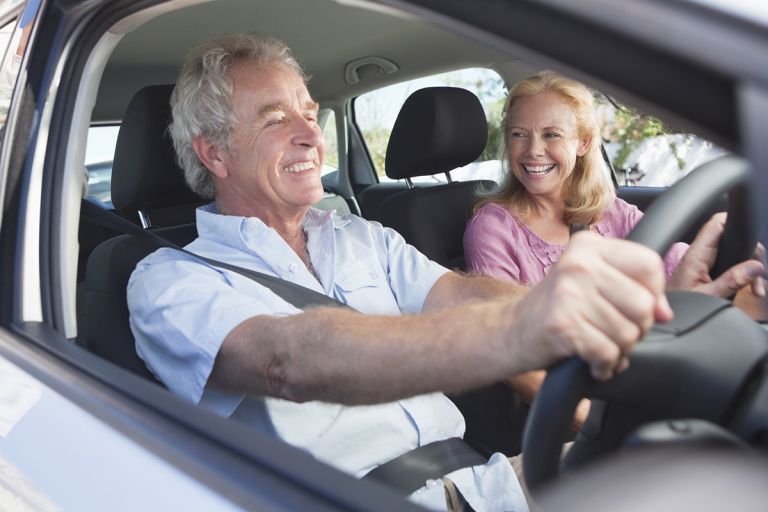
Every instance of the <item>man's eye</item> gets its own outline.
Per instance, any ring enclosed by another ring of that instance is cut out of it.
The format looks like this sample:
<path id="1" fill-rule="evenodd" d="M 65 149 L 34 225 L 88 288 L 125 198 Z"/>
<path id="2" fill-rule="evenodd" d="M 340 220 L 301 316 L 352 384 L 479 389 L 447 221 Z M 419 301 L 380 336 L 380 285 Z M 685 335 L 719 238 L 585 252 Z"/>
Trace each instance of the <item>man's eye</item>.
<path id="1" fill-rule="evenodd" d="M 266 125 L 269 126 L 278 125 L 284 122 L 285 118 L 285 116 L 274 116 L 276 117 L 269 118 L 267 121 Z"/>
<path id="2" fill-rule="evenodd" d="M 519 131 L 514 131 L 509 135 L 514 138 L 522 138 L 526 136 L 527 135 L 523 132 Z"/>
<path id="3" fill-rule="evenodd" d="M 316 123 L 318 119 L 316 113 L 309 113 L 304 115 L 306 120 L 311 122 Z"/>

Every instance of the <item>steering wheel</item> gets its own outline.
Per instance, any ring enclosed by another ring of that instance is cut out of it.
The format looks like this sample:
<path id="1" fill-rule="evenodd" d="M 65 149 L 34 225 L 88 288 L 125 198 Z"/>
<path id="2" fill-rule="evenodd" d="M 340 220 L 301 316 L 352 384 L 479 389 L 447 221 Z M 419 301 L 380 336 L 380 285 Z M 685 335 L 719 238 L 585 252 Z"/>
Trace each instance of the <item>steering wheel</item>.
<path id="1" fill-rule="evenodd" d="M 655 325 L 630 356 L 630 368 L 609 381 L 600 383 L 592 379 L 587 365 L 578 358 L 568 359 L 551 368 L 534 402 L 526 424 L 523 441 L 524 472 L 527 484 L 534 496 L 559 473 L 561 448 L 568 435 L 572 417 L 579 401 L 586 397 L 594 399 L 590 414 L 563 464 L 565 468 L 587 462 L 621 447 L 627 435 L 646 423 L 671 418 L 699 418 L 744 434 L 750 429 L 744 423 L 754 394 L 763 389 L 762 362 L 768 354 L 767 334 L 760 326 L 726 300 L 691 292 L 669 292 L 668 297 L 675 314 L 672 322 Z M 645 245 L 663 255 L 688 228 L 706 212 L 708 206 L 729 191 L 728 217 L 718 250 L 717 262 L 711 273 L 715 277 L 734 264 L 751 257 L 755 247 L 758 229 L 748 164 L 742 158 L 726 156 L 705 164 L 678 182 L 654 202 L 627 238 Z"/>

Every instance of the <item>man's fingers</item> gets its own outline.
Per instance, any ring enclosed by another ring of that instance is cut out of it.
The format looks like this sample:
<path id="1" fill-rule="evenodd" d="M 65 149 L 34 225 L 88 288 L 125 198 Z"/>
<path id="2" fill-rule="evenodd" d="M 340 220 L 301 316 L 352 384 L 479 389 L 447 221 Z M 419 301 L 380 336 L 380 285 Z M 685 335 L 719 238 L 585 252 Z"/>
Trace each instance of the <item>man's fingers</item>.
<path id="1" fill-rule="evenodd" d="M 617 343 L 622 344 L 623 340 L 640 338 L 650 329 L 654 322 L 658 298 L 653 295 L 650 291 L 615 269 L 609 268 L 605 270 L 608 278 L 596 283 L 597 289 L 604 301 L 595 305 L 599 308 L 597 315 L 591 320 L 593 324 L 604 332 L 612 336 Z"/>
<path id="2" fill-rule="evenodd" d="M 673 319 L 674 313 L 666 295 L 662 294 L 659 298 L 655 305 L 654 313 L 654 317 L 656 322 L 663 323 L 669 322 Z"/>
<path id="3" fill-rule="evenodd" d="M 665 284 L 662 258 L 652 250 L 640 244 L 621 240 L 604 238 L 589 232 L 578 232 L 572 239 L 568 249 L 573 248 L 572 254 L 577 254 L 586 249 L 592 248 L 588 255 L 594 259 L 595 249 L 605 263 L 636 281 L 650 291 L 654 296 L 658 297 L 664 294 Z"/>
<path id="4" fill-rule="evenodd" d="M 673 313 L 666 298 L 665 291 L 666 285 L 663 268 L 663 262 L 660 256 L 650 249 L 642 245 L 621 240 L 607 239 L 591 234 L 592 238 L 586 238 L 588 233 L 583 232 L 577 234 L 571 242 L 571 248 L 577 243 L 576 249 L 580 251 L 582 243 L 589 243 L 594 249 L 596 243 L 600 251 L 600 257 L 610 265 L 600 267 L 606 272 L 612 272 L 609 276 L 599 279 L 603 290 L 612 290 L 611 295 L 605 294 L 609 301 L 619 303 L 627 300 L 631 300 L 636 296 L 626 290 L 634 289 L 628 285 L 626 280 L 620 283 L 612 279 L 619 274 L 630 279 L 647 290 L 655 302 L 654 319 L 659 322 L 666 322 L 672 319 Z M 625 307 L 619 310 L 626 311 Z"/>
<path id="5" fill-rule="evenodd" d="M 527 294 L 523 302 L 528 320 L 521 328 L 522 339 L 532 348 L 532 362 L 539 358 L 542 365 L 546 366 L 563 357 L 576 355 L 587 362 L 595 379 L 606 380 L 628 365 L 627 355 L 656 321 L 668 321 L 673 315 L 664 293 L 665 284 L 662 259 L 651 250 L 638 244 L 622 240 L 608 239 L 589 233 L 579 233 L 573 237 L 568 249 L 541 283 Z"/>
<path id="6" fill-rule="evenodd" d="M 589 365 L 591 374 L 593 378 L 599 381 L 604 381 L 613 377 L 624 355 L 621 349 L 614 342 L 593 326 L 585 325 L 583 328 L 584 337 L 576 346 L 578 356 Z"/>

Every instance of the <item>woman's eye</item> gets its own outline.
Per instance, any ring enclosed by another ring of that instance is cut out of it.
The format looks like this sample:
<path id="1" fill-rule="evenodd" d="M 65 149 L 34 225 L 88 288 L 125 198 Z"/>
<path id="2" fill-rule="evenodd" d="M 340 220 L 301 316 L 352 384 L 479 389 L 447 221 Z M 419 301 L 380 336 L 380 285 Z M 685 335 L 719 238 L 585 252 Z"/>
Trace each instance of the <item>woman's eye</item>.
<path id="1" fill-rule="evenodd" d="M 545 134 L 545 137 L 550 139 L 559 138 L 560 136 L 560 134 L 556 132 L 549 132 Z"/>
<path id="2" fill-rule="evenodd" d="M 511 137 L 516 138 L 520 138 L 525 137 L 526 134 L 523 132 L 518 131 L 514 131 L 511 133 Z"/>

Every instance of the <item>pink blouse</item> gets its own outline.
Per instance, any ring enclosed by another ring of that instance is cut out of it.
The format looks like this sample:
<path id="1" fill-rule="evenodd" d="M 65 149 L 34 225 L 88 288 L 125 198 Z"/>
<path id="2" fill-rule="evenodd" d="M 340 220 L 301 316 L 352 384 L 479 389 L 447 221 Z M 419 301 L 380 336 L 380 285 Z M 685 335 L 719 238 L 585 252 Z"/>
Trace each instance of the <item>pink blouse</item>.
<path id="1" fill-rule="evenodd" d="M 464 236 L 464 247 L 467 269 L 473 272 L 506 280 L 512 280 L 529 285 L 537 284 L 549 270 L 552 265 L 558 261 L 567 246 L 548 243 L 540 238 L 517 217 L 502 206 L 496 203 L 485 203 L 469 221 Z M 640 220 L 643 214 L 637 207 L 620 199 L 616 198 L 603 214 L 601 219 L 592 226 L 593 230 L 603 236 L 613 238 L 624 238 Z M 664 258 L 666 278 L 669 278 L 687 249 L 687 244 L 675 243 Z"/>

